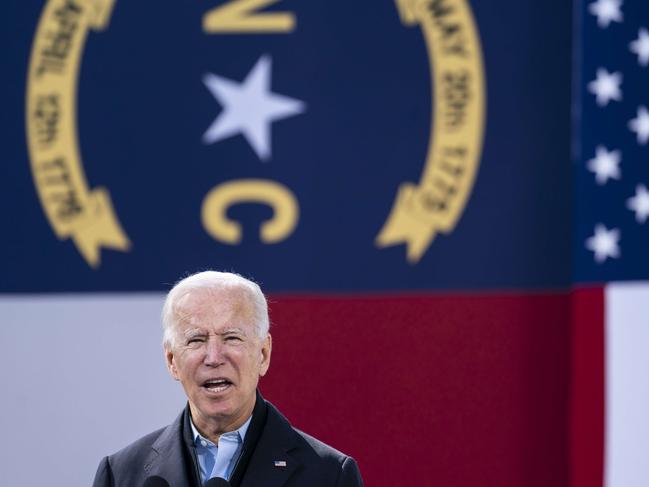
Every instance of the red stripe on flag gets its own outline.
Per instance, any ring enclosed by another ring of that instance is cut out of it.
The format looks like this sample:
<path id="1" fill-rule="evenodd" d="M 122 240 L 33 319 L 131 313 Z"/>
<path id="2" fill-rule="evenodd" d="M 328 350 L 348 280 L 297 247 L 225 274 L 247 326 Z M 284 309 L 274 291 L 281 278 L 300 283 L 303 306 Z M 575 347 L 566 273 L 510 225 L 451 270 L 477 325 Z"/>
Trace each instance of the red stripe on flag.
<path id="1" fill-rule="evenodd" d="M 274 350 L 269 374 L 261 382 L 262 392 L 282 410 L 295 425 L 357 458 L 367 485 L 372 487 L 393 486 L 568 487 L 568 438 L 570 344 L 570 296 L 566 294 L 503 295 L 440 295 L 320 297 L 276 297 L 270 301 Z"/>
<path id="2" fill-rule="evenodd" d="M 605 362 L 604 290 L 600 288 L 575 290 L 572 297 L 573 346 L 572 361 L 572 392 L 570 429 L 571 437 L 571 487 L 601 487 L 603 483 L 604 444 Z"/>

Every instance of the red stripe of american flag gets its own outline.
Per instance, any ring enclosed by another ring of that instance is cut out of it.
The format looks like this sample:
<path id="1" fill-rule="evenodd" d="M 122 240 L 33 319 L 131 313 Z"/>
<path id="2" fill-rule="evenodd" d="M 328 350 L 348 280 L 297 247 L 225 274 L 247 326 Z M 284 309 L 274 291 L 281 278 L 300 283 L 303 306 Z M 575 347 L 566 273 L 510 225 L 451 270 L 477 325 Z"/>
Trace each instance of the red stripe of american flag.
<path id="1" fill-rule="evenodd" d="M 572 394 L 570 432 L 571 436 L 571 487 L 598 487 L 603 485 L 604 460 L 605 396 L 605 349 L 604 288 L 584 288 L 574 291 L 572 298 L 573 349 L 572 364 Z"/>

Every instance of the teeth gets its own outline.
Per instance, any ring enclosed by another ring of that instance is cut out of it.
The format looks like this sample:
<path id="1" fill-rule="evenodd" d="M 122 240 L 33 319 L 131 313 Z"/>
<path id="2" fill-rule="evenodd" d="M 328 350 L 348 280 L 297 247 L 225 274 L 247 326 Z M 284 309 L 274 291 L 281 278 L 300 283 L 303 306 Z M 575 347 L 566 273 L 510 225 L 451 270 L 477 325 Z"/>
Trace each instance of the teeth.
<path id="1" fill-rule="evenodd" d="M 219 392 L 224 391 L 227 387 L 227 385 L 222 385 L 224 386 L 216 386 L 212 387 L 210 386 L 206 387 L 208 391 L 213 392 Z"/>
<path id="2" fill-rule="evenodd" d="M 225 380 L 216 380 L 214 381 L 209 381 L 204 384 L 204 387 L 208 390 L 212 392 L 220 392 L 224 390 L 229 386 L 229 382 Z"/>

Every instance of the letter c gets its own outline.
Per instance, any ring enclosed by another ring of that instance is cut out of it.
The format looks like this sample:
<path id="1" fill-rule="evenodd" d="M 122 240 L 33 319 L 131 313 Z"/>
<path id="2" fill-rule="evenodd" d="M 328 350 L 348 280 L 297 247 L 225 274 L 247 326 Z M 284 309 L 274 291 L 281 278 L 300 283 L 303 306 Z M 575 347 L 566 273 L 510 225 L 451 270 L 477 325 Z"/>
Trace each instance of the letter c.
<path id="1" fill-rule="evenodd" d="M 240 243 L 242 239 L 242 232 L 240 224 L 227 218 L 227 212 L 230 206 L 242 203 L 261 203 L 270 206 L 274 213 L 272 218 L 261 225 L 260 232 L 261 241 L 267 244 L 277 243 L 285 239 L 295 230 L 299 217 L 299 208 L 298 203 L 292 192 L 280 183 L 259 179 L 241 179 L 220 184 L 208 192 L 203 201 L 201 215 L 202 223 L 207 233 L 217 240 L 232 245 Z"/>

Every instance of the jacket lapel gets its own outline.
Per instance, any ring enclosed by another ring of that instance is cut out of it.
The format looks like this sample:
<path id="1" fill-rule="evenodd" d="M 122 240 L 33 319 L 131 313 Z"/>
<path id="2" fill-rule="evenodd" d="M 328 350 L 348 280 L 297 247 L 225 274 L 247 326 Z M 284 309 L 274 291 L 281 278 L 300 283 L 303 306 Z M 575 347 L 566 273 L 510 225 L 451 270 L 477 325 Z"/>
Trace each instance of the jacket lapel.
<path id="1" fill-rule="evenodd" d="M 282 487 L 297 469 L 301 466 L 301 462 L 289 453 L 298 445 L 298 438 L 288 421 L 268 402 L 268 415 L 266 424 L 253 453 L 240 487 Z"/>
<path id="2" fill-rule="evenodd" d="M 173 487 L 190 487 L 188 479 L 191 479 L 184 460 L 181 430 L 183 416 L 182 412 L 175 422 L 168 426 L 153 444 L 151 452 L 144 467 L 147 477 L 157 475 L 163 478 Z"/>

